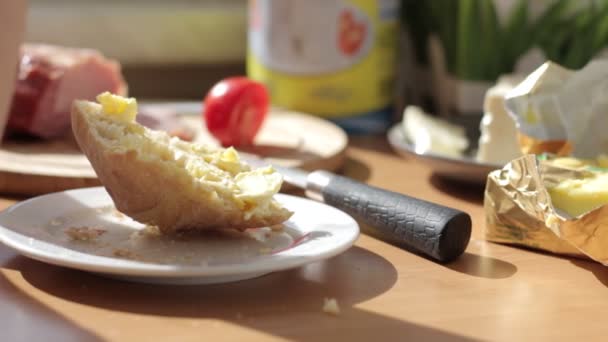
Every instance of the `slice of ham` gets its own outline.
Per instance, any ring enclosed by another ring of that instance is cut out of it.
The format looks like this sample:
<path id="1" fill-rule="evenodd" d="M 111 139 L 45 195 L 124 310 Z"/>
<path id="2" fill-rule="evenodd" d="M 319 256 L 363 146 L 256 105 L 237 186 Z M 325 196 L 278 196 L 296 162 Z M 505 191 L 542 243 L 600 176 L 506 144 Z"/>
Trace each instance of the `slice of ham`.
<path id="1" fill-rule="evenodd" d="M 40 44 L 23 44 L 22 49 L 17 82 L 11 105 L 7 129 L 7 134 L 25 134 L 47 139 L 62 136 L 70 131 L 70 109 L 73 99 L 83 99 L 92 100 L 100 93 L 106 91 L 126 96 L 127 87 L 121 73 L 121 68 L 118 62 L 106 58 L 96 50 L 88 49 L 70 48 Z"/>

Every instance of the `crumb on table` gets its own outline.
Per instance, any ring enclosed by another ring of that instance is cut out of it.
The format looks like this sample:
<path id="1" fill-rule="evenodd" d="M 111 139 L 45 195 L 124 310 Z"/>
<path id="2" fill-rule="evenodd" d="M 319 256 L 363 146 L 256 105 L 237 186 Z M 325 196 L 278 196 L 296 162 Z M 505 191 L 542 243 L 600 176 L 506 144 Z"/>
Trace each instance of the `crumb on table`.
<path id="1" fill-rule="evenodd" d="M 82 227 L 70 227 L 65 230 L 65 234 L 73 240 L 80 241 L 87 241 L 87 242 L 96 240 L 100 236 L 107 232 L 104 228 L 94 227 L 80 226 Z"/>
<path id="2" fill-rule="evenodd" d="M 326 313 L 336 316 L 340 314 L 340 309 L 337 300 L 334 298 L 324 298 L 324 302 L 322 310 Z"/>

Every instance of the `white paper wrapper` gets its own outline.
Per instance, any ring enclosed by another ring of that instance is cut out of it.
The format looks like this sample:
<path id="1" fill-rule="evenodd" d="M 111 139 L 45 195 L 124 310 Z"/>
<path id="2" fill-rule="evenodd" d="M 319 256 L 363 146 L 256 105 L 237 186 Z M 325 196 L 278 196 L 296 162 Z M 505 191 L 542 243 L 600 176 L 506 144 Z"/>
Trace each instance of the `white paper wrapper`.
<path id="1" fill-rule="evenodd" d="M 594 60 L 582 69 L 577 71 L 568 70 L 552 62 L 548 62 L 544 64 L 531 74 L 520 84 L 507 94 L 505 106 L 516 121 L 520 132 L 528 136 L 541 140 L 567 140 L 572 147 L 572 155 L 581 158 L 593 158 L 608 151 L 608 60 Z"/>

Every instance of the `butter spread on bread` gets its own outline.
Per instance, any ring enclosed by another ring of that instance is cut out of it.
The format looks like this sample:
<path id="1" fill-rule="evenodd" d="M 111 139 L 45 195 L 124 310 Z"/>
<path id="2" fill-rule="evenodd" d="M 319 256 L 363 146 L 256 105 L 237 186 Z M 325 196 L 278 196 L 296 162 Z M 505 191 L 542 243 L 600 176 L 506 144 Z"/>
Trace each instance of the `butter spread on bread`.
<path id="1" fill-rule="evenodd" d="M 97 97 L 99 103 L 84 101 L 75 101 L 72 108 L 72 128 L 78 144 L 91 163 L 99 178 L 112 198 L 118 210 L 142 223 L 158 226 L 162 233 L 231 228 L 240 230 L 279 224 L 288 219 L 292 213 L 280 205 L 273 197 L 281 187 L 283 177 L 271 167 L 253 169 L 239 158 L 238 152 L 232 148 L 226 149 L 186 142 L 160 131 L 149 130 L 136 122 L 137 104 L 135 100 L 105 93 Z"/>

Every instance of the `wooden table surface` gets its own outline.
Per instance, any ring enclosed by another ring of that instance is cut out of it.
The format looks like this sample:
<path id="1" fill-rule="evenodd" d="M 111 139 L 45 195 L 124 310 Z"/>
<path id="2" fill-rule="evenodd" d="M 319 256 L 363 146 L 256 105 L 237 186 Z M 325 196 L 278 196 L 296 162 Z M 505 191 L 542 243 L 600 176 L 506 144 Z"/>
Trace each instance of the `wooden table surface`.
<path id="1" fill-rule="evenodd" d="M 482 204 L 483 189 L 448 183 L 435 177 L 421 165 L 393 154 L 383 138 L 359 137 L 352 140 L 344 173 L 374 185 L 455 207 L 470 213 L 474 227 L 473 237 L 465 254 L 452 264 L 440 265 L 366 235 L 361 236 L 354 247 L 331 260 L 238 283 L 206 286 L 152 286 L 111 280 L 81 272 L 48 265 L 19 256 L 8 248 L 0 245 L 0 341 L 92 341 L 99 340 L 146 341 L 211 341 L 232 340 L 251 341 L 288 340 L 303 341 L 314 340 L 439 341 L 500 340 L 509 341 L 532 340 L 605 340 L 608 327 L 604 320 L 608 313 L 608 269 L 593 262 L 566 258 L 485 242 L 482 235 L 484 220 Z M 336 318 L 321 311 L 324 297 L 335 297 L 343 311 Z M 3 197 L 0 201 L 1 209 L 13 203 L 14 199 Z"/>

